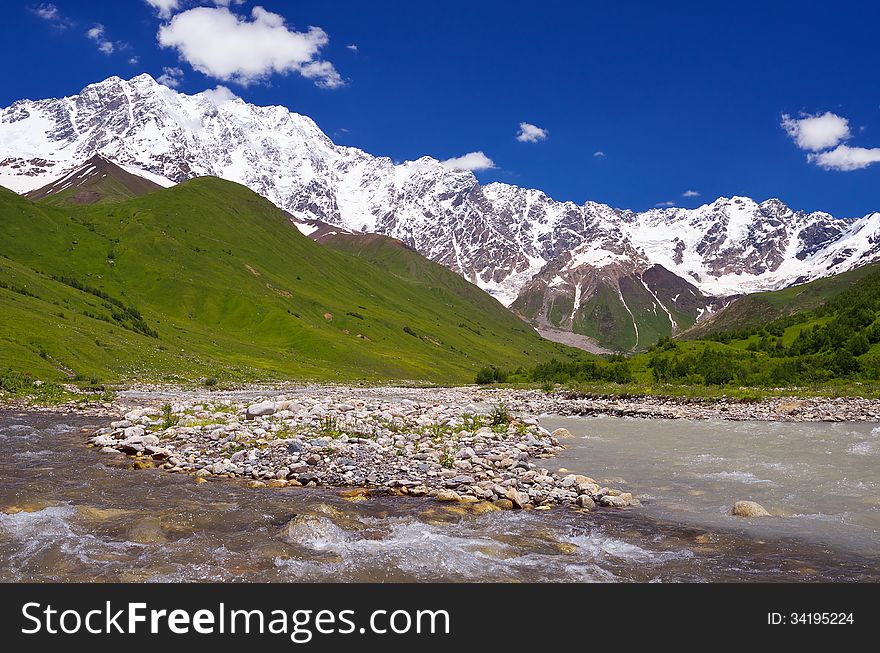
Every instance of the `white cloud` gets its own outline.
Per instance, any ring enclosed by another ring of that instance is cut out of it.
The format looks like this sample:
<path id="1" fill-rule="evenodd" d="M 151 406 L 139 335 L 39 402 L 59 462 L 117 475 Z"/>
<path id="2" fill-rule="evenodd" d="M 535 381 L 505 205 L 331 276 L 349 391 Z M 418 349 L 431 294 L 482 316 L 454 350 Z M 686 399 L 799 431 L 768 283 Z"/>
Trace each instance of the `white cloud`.
<path id="1" fill-rule="evenodd" d="M 808 155 L 808 160 L 827 170 L 850 171 L 862 169 L 880 161 L 880 148 L 851 147 L 846 145 L 840 145 L 834 149 L 818 153 L 812 153 Z"/>
<path id="2" fill-rule="evenodd" d="M 534 143 L 546 140 L 549 135 L 549 131 L 532 124 L 525 122 L 520 122 L 520 129 L 515 139 L 521 142 Z"/>
<path id="3" fill-rule="evenodd" d="M 60 20 L 61 16 L 56 5 L 49 3 L 43 3 L 31 9 L 38 17 L 48 21 L 55 21 Z"/>
<path id="4" fill-rule="evenodd" d="M 169 18 L 173 12 L 179 8 L 179 0 L 144 0 L 157 11 L 158 18 Z"/>
<path id="5" fill-rule="evenodd" d="M 62 32 L 75 25 L 74 21 L 70 20 L 62 15 L 60 11 L 56 5 L 52 3 L 41 3 L 38 5 L 30 5 L 26 8 L 36 16 L 49 24 L 51 28 L 59 32 Z"/>
<path id="6" fill-rule="evenodd" d="M 497 168 L 495 163 L 481 151 L 476 151 L 457 157 L 451 158 L 441 162 L 446 167 L 452 170 L 462 171 L 464 170 L 479 171 Z"/>
<path id="7" fill-rule="evenodd" d="M 664 202 L 656 203 L 655 207 L 662 208 L 669 208 L 674 207 L 676 206 L 676 202 L 672 201 L 668 201 Z"/>
<path id="8" fill-rule="evenodd" d="M 162 19 L 167 19 L 180 8 L 182 4 L 196 4 L 195 0 L 144 0 L 157 11 L 157 16 Z M 246 0 L 210 0 L 214 5 L 228 7 L 234 5 L 242 5 Z"/>
<path id="9" fill-rule="evenodd" d="M 106 38 L 106 34 L 104 26 L 100 24 L 96 24 L 95 26 L 89 29 L 86 33 L 87 38 L 97 43 L 98 49 L 101 52 L 106 55 L 110 55 L 116 50 L 116 46 L 113 42 Z"/>
<path id="10" fill-rule="evenodd" d="M 593 157 L 599 158 L 603 158 L 607 156 L 605 152 L 600 150 L 593 153 Z"/>
<path id="11" fill-rule="evenodd" d="M 682 195 L 682 197 L 689 198 L 693 198 L 700 197 L 701 193 L 697 191 L 693 190 L 686 190 Z"/>
<path id="12" fill-rule="evenodd" d="M 139 60 L 140 61 L 138 56 L 135 55 L 129 58 L 129 64 L 134 65 L 135 65 L 139 64 Z"/>
<path id="13" fill-rule="evenodd" d="M 346 48 L 356 53 L 360 50 L 356 44 L 350 44 L 346 46 Z"/>
<path id="14" fill-rule="evenodd" d="M 800 149 L 816 151 L 832 148 L 851 137 L 848 120 L 829 111 L 821 115 L 802 114 L 801 118 L 795 119 L 786 113 L 782 115 L 782 126 Z"/>
<path id="15" fill-rule="evenodd" d="M 184 71 L 178 67 L 164 67 L 162 75 L 158 77 L 157 81 L 162 84 L 170 88 L 177 88 L 180 84 L 184 75 Z"/>
<path id="16" fill-rule="evenodd" d="M 853 147 L 845 144 L 852 136 L 848 119 L 829 112 L 819 115 L 804 114 L 798 119 L 793 119 L 787 114 L 782 115 L 782 126 L 800 149 L 808 150 L 807 160 L 826 170 L 851 171 L 862 169 L 880 161 L 880 148 Z M 860 128 L 859 133 L 863 133 L 865 128 Z"/>
<path id="17" fill-rule="evenodd" d="M 214 104 L 219 105 L 239 98 L 238 96 L 225 86 L 220 85 L 213 89 L 209 89 L 202 92 L 201 94 L 211 100 Z"/>
<path id="18" fill-rule="evenodd" d="M 321 28 L 311 27 L 305 32 L 298 32 L 288 28 L 283 17 L 256 6 L 251 12 L 252 20 L 238 16 L 225 8 L 198 7 L 176 15 L 159 29 L 158 39 L 161 46 L 177 50 L 180 56 L 197 70 L 212 77 L 245 85 L 261 81 L 274 73 L 284 74 L 295 72 L 315 81 L 318 86 L 325 88 L 335 88 L 345 85 L 332 63 L 315 58 L 330 39 Z"/>

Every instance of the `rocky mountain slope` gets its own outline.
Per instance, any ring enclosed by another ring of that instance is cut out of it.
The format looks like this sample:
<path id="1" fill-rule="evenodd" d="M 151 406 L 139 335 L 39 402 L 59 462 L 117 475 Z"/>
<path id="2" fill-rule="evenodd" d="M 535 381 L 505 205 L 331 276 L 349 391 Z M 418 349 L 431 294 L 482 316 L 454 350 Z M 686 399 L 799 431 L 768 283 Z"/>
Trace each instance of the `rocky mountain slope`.
<path id="1" fill-rule="evenodd" d="M 311 119 L 280 107 L 255 107 L 221 89 L 188 96 L 166 88 L 145 74 L 128 81 L 113 77 L 68 98 L 18 102 L 0 112 L 0 185 L 27 193 L 76 168 L 96 152 L 160 184 L 176 183 L 195 176 L 212 175 L 245 184 L 300 220 L 316 220 L 354 231 L 375 232 L 396 238 L 473 282 L 539 325 L 575 330 L 613 348 L 641 347 L 657 334 L 666 335 L 712 310 L 719 298 L 777 288 L 837 273 L 880 259 L 880 212 L 858 219 L 837 219 L 827 214 L 794 211 L 776 199 L 758 203 L 745 197 L 723 198 L 696 209 L 655 209 L 641 214 L 592 202 L 581 204 L 553 200 L 540 191 L 497 183 L 482 186 L 470 171 L 451 170 L 429 156 L 401 164 L 332 142 Z M 653 274 L 677 276 L 667 296 L 643 280 Z M 632 334 L 618 336 L 623 324 Z"/>
<path id="2" fill-rule="evenodd" d="M 141 196 L 161 189 L 159 184 L 127 171 L 100 155 L 96 154 L 83 164 L 61 178 L 26 194 L 27 198 L 35 201 L 46 200 L 54 204 L 90 204 L 109 201 L 119 201 Z"/>

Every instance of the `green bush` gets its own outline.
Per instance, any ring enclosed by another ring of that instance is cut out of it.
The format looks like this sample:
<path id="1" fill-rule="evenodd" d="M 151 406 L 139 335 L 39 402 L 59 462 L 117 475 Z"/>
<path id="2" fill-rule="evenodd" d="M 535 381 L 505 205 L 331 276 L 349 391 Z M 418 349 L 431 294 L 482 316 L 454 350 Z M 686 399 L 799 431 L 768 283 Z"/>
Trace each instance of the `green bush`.
<path id="1" fill-rule="evenodd" d="M 495 367 L 494 365 L 480 369 L 475 378 L 475 383 L 481 385 L 487 385 L 497 383 L 505 383 L 509 375 L 505 371 Z"/>
<path id="2" fill-rule="evenodd" d="M 34 379 L 29 375 L 9 369 L 0 372 L 0 390 L 13 394 L 18 394 L 23 392 L 32 390 L 34 387 Z"/>

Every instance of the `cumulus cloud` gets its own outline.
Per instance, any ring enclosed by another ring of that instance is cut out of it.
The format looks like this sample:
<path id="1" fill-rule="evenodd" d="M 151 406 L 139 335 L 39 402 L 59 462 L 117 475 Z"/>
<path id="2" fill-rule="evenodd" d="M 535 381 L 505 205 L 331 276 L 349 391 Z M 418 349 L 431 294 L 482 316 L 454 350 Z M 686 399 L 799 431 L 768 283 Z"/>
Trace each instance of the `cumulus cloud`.
<path id="1" fill-rule="evenodd" d="M 86 32 L 87 39 L 88 38 L 96 43 L 99 51 L 106 55 L 112 54 L 115 50 L 116 46 L 113 42 L 106 38 L 106 34 L 104 26 L 100 24 L 95 25 Z"/>
<path id="2" fill-rule="evenodd" d="M 880 148 L 853 147 L 844 143 L 852 138 L 848 119 L 829 112 L 819 115 L 802 114 L 800 118 L 794 119 L 783 113 L 781 125 L 799 148 L 809 151 L 806 160 L 826 170 L 851 171 L 862 169 L 880 161 Z M 865 132 L 863 128 L 858 133 Z"/>
<path id="3" fill-rule="evenodd" d="M 804 114 L 796 119 L 787 114 L 782 115 L 782 126 L 801 150 L 818 151 L 834 147 L 851 137 L 848 120 L 829 111 L 821 115 Z"/>
<path id="4" fill-rule="evenodd" d="M 329 41 L 328 35 L 320 27 L 311 27 L 303 33 L 287 28 L 283 17 L 258 6 L 253 8 L 250 20 L 233 13 L 226 8 L 198 7 L 178 14 L 160 28 L 158 38 L 161 47 L 176 49 L 180 57 L 202 73 L 221 80 L 234 82 L 245 86 L 265 79 L 273 73 L 283 74 L 295 72 L 315 81 L 318 86 L 325 88 L 336 88 L 344 85 L 344 81 L 331 63 L 317 58 L 321 50 Z"/>
<path id="5" fill-rule="evenodd" d="M 162 84 L 170 88 L 177 88 L 180 84 L 184 75 L 184 71 L 178 67 L 164 67 L 162 75 L 158 77 L 157 81 Z"/>
<path id="6" fill-rule="evenodd" d="M 516 140 L 526 143 L 534 143 L 546 140 L 549 135 L 549 131 L 532 124 L 525 122 L 521 122 L 519 131 L 516 137 Z"/>
<path id="7" fill-rule="evenodd" d="M 851 171 L 862 169 L 880 161 L 880 148 L 851 147 L 846 145 L 840 145 L 830 151 L 809 154 L 807 159 L 825 170 Z"/>
<path id="8" fill-rule="evenodd" d="M 693 190 L 686 190 L 682 195 L 682 197 L 689 198 L 693 198 L 700 197 L 701 193 L 697 191 Z"/>
<path id="9" fill-rule="evenodd" d="M 451 158 L 441 162 L 446 167 L 452 170 L 462 171 L 469 170 L 473 172 L 497 168 L 495 163 L 481 151 L 476 151 L 457 157 Z"/>
<path id="10" fill-rule="evenodd" d="M 603 158 L 607 156 L 605 152 L 600 150 L 593 153 L 593 157 L 598 158 Z"/>

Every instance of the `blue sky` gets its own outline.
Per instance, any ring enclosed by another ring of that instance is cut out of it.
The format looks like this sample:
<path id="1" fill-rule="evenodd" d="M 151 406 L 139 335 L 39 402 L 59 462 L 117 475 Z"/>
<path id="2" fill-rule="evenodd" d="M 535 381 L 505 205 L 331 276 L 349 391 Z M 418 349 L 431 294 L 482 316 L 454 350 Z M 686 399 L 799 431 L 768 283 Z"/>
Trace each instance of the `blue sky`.
<path id="1" fill-rule="evenodd" d="M 880 127 L 880 2 L 558 2 L 482 1 L 406 2 L 238 0 L 127 0 L 111 3 L 64 0 L 24 3 L 4 2 L 0 104 L 77 93 L 84 85 L 115 75 L 127 78 L 145 71 L 158 78 L 170 67 L 180 91 L 191 93 L 222 84 L 251 103 L 283 105 L 312 117 L 333 140 L 401 161 L 429 154 L 443 160 L 481 151 L 496 167 L 475 172 L 482 182 L 501 181 L 542 189 L 556 199 L 593 200 L 640 211 L 666 202 L 691 207 L 720 196 L 778 197 L 795 208 L 856 217 L 880 208 Z M 280 39 L 277 45 L 236 57 L 235 38 L 262 38 L 247 26 L 258 23 Z M 217 26 L 230 30 L 221 47 L 203 34 Z M 526 135 L 518 141 L 521 123 L 528 123 Z"/>

